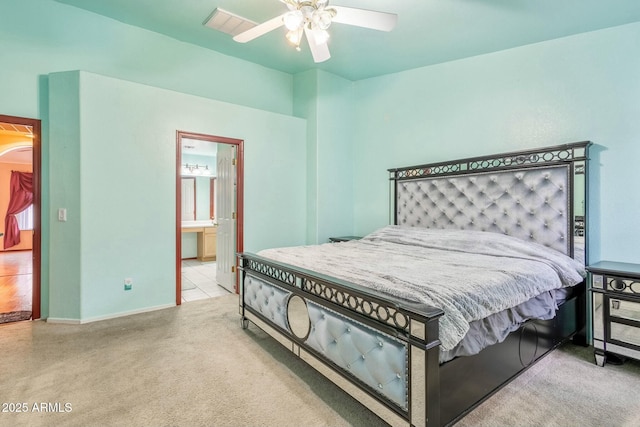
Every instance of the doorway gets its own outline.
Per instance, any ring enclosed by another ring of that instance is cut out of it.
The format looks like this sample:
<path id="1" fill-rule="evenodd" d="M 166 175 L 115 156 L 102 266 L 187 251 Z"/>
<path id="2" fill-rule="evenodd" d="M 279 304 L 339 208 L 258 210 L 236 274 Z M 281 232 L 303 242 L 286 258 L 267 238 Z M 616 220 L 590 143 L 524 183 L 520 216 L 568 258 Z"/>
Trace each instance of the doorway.
<path id="1" fill-rule="evenodd" d="M 0 306 L 0 314 L 9 310 L 13 313 L 30 311 L 30 318 L 35 320 L 41 318 L 41 140 L 41 120 L 2 115 L 0 115 L 0 171 L 5 177 L 2 188 L 4 207 L 0 213 L 3 243 L 0 254 L 2 267 L 0 281 L 0 288 L 5 306 Z M 8 211 L 10 194 L 9 183 L 14 171 L 21 176 L 21 189 L 32 194 L 30 206 L 16 208 L 21 212 L 16 212 L 16 220 L 21 231 L 11 233 L 11 243 L 3 244 L 7 235 L 5 215 Z M 22 316 L 16 320 L 26 320 Z M 31 241 L 29 246 L 28 237 Z"/>
<path id="2" fill-rule="evenodd" d="M 218 136 L 178 131 L 176 141 L 176 301 L 176 306 L 183 302 L 183 268 L 189 268 L 183 261 L 183 254 L 188 258 L 194 258 L 193 263 L 203 261 L 215 265 L 215 282 L 231 292 L 238 293 L 238 282 L 236 252 L 243 252 L 243 177 L 244 153 L 242 140 Z M 195 152 L 215 149 L 215 154 L 212 163 L 205 158 L 201 162 Z M 192 175 L 196 176 L 193 187 L 184 180 Z M 191 205 L 196 214 L 186 217 L 184 212 L 188 212 Z M 182 236 L 187 236 L 197 243 L 193 245 Z M 190 194 L 183 194 L 188 187 Z M 190 195 L 192 191 L 194 195 L 192 202 Z"/>

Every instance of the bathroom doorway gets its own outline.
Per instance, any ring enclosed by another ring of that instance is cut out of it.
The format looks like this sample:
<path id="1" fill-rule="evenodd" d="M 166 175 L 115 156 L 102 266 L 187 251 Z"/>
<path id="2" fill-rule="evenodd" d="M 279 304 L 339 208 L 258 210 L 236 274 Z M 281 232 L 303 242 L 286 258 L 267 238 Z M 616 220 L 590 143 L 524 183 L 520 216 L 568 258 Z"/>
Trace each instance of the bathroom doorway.
<path id="1" fill-rule="evenodd" d="M 6 321 L 36 319 L 41 317 L 41 194 L 41 120 L 0 115 L 0 180 L 2 184 L 0 200 L 2 224 L 0 234 L 0 317 Z M 7 226 L 13 230 L 6 230 Z"/>
<path id="2" fill-rule="evenodd" d="M 199 299 L 237 291 L 237 277 L 236 252 L 243 251 L 243 140 L 179 131 L 177 135 L 176 174 L 176 304 L 193 299 Z"/>

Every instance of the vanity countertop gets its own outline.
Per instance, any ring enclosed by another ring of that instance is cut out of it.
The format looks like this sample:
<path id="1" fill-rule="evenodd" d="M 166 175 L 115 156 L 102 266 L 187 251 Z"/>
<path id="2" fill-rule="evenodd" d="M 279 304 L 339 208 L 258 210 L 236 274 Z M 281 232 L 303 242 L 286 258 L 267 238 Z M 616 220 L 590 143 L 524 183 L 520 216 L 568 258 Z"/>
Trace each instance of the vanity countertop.
<path id="1" fill-rule="evenodd" d="M 195 221 L 182 221 L 181 228 L 183 229 L 194 228 L 215 227 L 218 225 L 214 224 L 212 220 L 197 220 Z"/>

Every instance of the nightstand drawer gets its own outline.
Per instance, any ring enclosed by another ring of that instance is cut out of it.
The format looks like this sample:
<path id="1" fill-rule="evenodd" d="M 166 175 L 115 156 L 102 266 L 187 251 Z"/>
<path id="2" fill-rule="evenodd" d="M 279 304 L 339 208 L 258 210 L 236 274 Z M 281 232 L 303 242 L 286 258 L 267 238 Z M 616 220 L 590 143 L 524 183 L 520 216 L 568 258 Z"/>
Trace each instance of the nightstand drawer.
<path id="1" fill-rule="evenodd" d="M 640 331 L 638 327 L 614 322 L 610 323 L 610 335 L 609 339 L 612 341 L 617 341 L 622 343 L 634 345 L 640 348 Z"/>
<path id="2" fill-rule="evenodd" d="M 612 297 L 609 300 L 609 315 L 612 317 L 625 319 L 640 322 L 640 303 Z"/>
<path id="3" fill-rule="evenodd" d="M 631 278 L 624 278 L 607 276 L 607 290 L 617 292 L 628 294 L 634 294 L 640 296 L 640 280 Z"/>

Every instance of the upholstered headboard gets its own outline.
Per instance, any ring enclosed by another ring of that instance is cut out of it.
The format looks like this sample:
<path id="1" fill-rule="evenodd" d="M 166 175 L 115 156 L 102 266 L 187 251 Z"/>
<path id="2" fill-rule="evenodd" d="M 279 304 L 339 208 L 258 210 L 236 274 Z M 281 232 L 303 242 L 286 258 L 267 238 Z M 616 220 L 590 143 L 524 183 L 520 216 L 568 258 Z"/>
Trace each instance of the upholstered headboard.
<path id="1" fill-rule="evenodd" d="M 578 226 L 576 216 L 586 223 L 586 164 L 589 141 L 562 146 L 415 166 L 390 170 L 392 183 L 393 223 L 399 225 L 432 228 L 463 229 L 503 233 L 526 240 L 539 243 L 580 259 L 584 260 L 584 246 L 577 245 Z M 581 185 L 575 185 L 577 175 Z"/>

